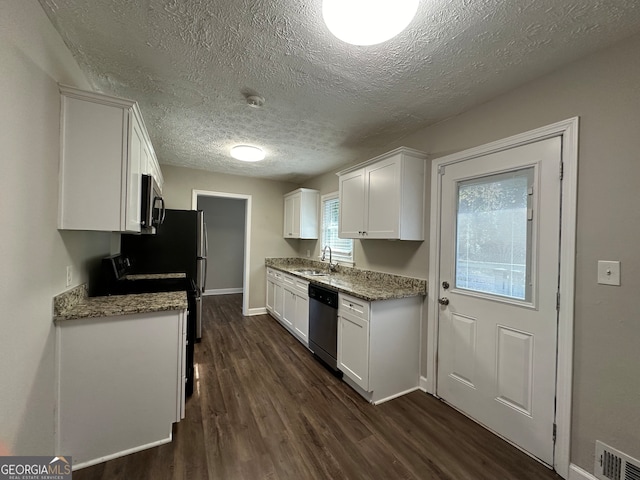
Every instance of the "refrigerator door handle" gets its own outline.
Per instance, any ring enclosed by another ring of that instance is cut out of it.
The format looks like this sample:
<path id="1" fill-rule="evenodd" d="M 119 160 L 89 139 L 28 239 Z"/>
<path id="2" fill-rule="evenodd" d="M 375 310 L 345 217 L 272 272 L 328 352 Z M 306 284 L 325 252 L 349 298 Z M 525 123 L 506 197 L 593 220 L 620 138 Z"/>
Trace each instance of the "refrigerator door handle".
<path id="1" fill-rule="evenodd" d="M 208 259 L 206 256 L 204 259 L 204 277 L 202 283 L 202 292 L 204 295 L 206 288 L 207 275 L 208 265 Z"/>
<path id="2" fill-rule="evenodd" d="M 204 257 L 207 258 L 208 258 L 208 233 L 207 229 L 206 224 L 203 224 L 204 228 L 203 230 L 204 232 Z"/>

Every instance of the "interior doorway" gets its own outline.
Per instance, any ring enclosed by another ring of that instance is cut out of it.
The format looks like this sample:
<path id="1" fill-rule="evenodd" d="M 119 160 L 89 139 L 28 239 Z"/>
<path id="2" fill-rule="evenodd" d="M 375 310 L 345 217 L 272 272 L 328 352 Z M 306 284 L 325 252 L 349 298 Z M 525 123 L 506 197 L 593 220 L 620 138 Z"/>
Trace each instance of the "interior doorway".
<path id="1" fill-rule="evenodd" d="M 242 314 L 247 316 L 249 308 L 250 225 L 251 211 L 251 195 L 245 195 L 211 191 L 193 190 L 192 195 L 192 209 L 203 210 L 208 238 L 208 266 L 206 287 L 204 295 L 216 295 L 238 293 L 243 293 L 243 301 Z"/>

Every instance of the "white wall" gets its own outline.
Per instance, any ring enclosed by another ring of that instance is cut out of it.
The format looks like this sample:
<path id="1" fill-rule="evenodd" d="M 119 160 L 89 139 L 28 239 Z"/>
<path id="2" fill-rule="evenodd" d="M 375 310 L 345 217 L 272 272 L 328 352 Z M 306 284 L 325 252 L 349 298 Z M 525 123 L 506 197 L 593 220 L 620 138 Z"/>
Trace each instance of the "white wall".
<path id="1" fill-rule="evenodd" d="M 206 286 L 207 291 L 233 289 L 242 289 L 243 285 L 245 230 L 245 218 L 246 200 L 220 197 L 212 197 L 200 195 L 198 199 L 198 209 L 203 210 L 208 234 L 208 268 Z"/>
<path id="2" fill-rule="evenodd" d="M 434 158 L 483 144 L 576 116 L 580 116 L 574 360 L 573 407 L 571 461 L 589 472 L 593 472 L 595 440 L 600 439 L 640 459 L 640 320 L 640 298 L 638 294 L 640 221 L 640 85 L 640 36 L 639 35 L 585 58 L 458 116 L 399 140 L 378 153 L 403 145 L 427 152 Z M 426 278 L 428 267 L 428 241 L 419 246 L 412 243 L 355 241 L 356 264 L 364 268 L 382 269 Z M 618 287 L 598 285 L 596 280 L 597 260 L 621 260 L 622 285 Z M 319 188 L 323 193 L 337 189 L 337 176 L 328 173 L 307 183 L 304 187 Z M 300 254 L 309 247 L 301 245 Z"/>
<path id="3" fill-rule="evenodd" d="M 295 257 L 298 239 L 291 242 L 283 240 L 283 195 L 297 188 L 291 183 L 239 176 L 221 174 L 186 168 L 162 165 L 164 180 L 163 195 L 167 203 L 167 208 L 180 209 L 191 209 L 192 193 L 194 189 L 224 193 L 250 195 L 252 199 L 249 280 L 249 309 L 265 308 L 266 286 L 264 261 L 265 257 Z"/>
<path id="4" fill-rule="evenodd" d="M 0 237 L 0 442 L 16 455 L 49 455 L 54 453 L 54 327 L 52 321 L 52 298 L 66 289 L 66 265 L 73 265 L 73 286 L 86 281 L 85 268 L 90 261 L 110 253 L 110 234 L 74 232 L 59 232 L 56 228 L 57 213 L 60 103 L 57 82 L 85 88 L 89 87 L 85 78 L 36 0 L 3 0 L 0 4 L 0 143 L 0 221 L 3 233 Z"/>
<path id="5" fill-rule="evenodd" d="M 573 408 L 571 461 L 589 472 L 593 471 L 595 440 L 600 439 L 636 457 L 640 458 L 640 339 L 638 280 L 640 273 L 638 242 L 640 238 L 640 140 L 640 61 L 640 35 L 577 62 L 464 114 L 405 139 L 407 145 L 428 151 L 437 156 L 484 143 L 575 116 L 580 117 L 575 318 Z M 599 285 L 596 278 L 597 260 L 621 260 L 623 284 L 619 287 Z"/>

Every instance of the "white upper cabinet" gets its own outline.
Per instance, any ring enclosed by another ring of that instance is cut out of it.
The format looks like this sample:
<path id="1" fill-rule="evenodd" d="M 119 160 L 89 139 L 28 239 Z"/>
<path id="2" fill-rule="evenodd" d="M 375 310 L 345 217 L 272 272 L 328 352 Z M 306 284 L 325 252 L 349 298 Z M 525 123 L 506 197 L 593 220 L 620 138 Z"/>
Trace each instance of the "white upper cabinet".
<path id="1" fill-rule="evenodd" d="M 338 173 L 339 178 L 340 211 L 339 238 L 379 239 L 424 240 L 424 224 L 425 166 L 426 154 L 404 147 L 400 148 Z"/>
<path id="2" fill-rule="evenodd" d="M 361 238 L 365 229 L 365 174 L 364 167 L 355 171 L 344 174 L 339 177 L 340 216 L 339 223 L 339 238 Z"/>
<path id="3" fill-rule="evenodd" d="M 319 199 L 319 192 L 316 190 L 301 188 L 289 193 L 284 196 L 284 227 L 283 232 L 284 238 L 313 239 L 318 239 L 318 221 Z"/>
<path id="4" fill-rule="evenodd" d="M 141 145 L 141 169 L 142 173 L 152 176 L 162 191 L 163 184 L 164 180 L 156 157 L 150 142 L 143 142 Z"/>
<path id="5" fill-rule="evenodd" d="M 61 146 L 59 178 L 60 182 L 58 229 L 124 232 L 140 232 L 141 173 L 152 173 L 160 185 L 162 180 L 159 167 L 140 112 L 136 102 L 61 86 Z"/>

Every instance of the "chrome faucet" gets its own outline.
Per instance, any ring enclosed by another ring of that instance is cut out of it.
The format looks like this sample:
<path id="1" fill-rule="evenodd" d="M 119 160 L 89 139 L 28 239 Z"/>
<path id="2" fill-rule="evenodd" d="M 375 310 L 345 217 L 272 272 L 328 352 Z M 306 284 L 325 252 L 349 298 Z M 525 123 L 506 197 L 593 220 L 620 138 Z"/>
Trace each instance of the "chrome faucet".
<path id="1" fill-rule="evenodd" d="M 330 272 L 331 272 L 335 271 L 338 264 L 333 264 L 332 259 L 332 251 L 330 246 L 326 245 L 323 249 L 322 252 L 321 261 L 326 261 L 326 251 L 328 248 L 329 252 L 329 268 Z"/>

